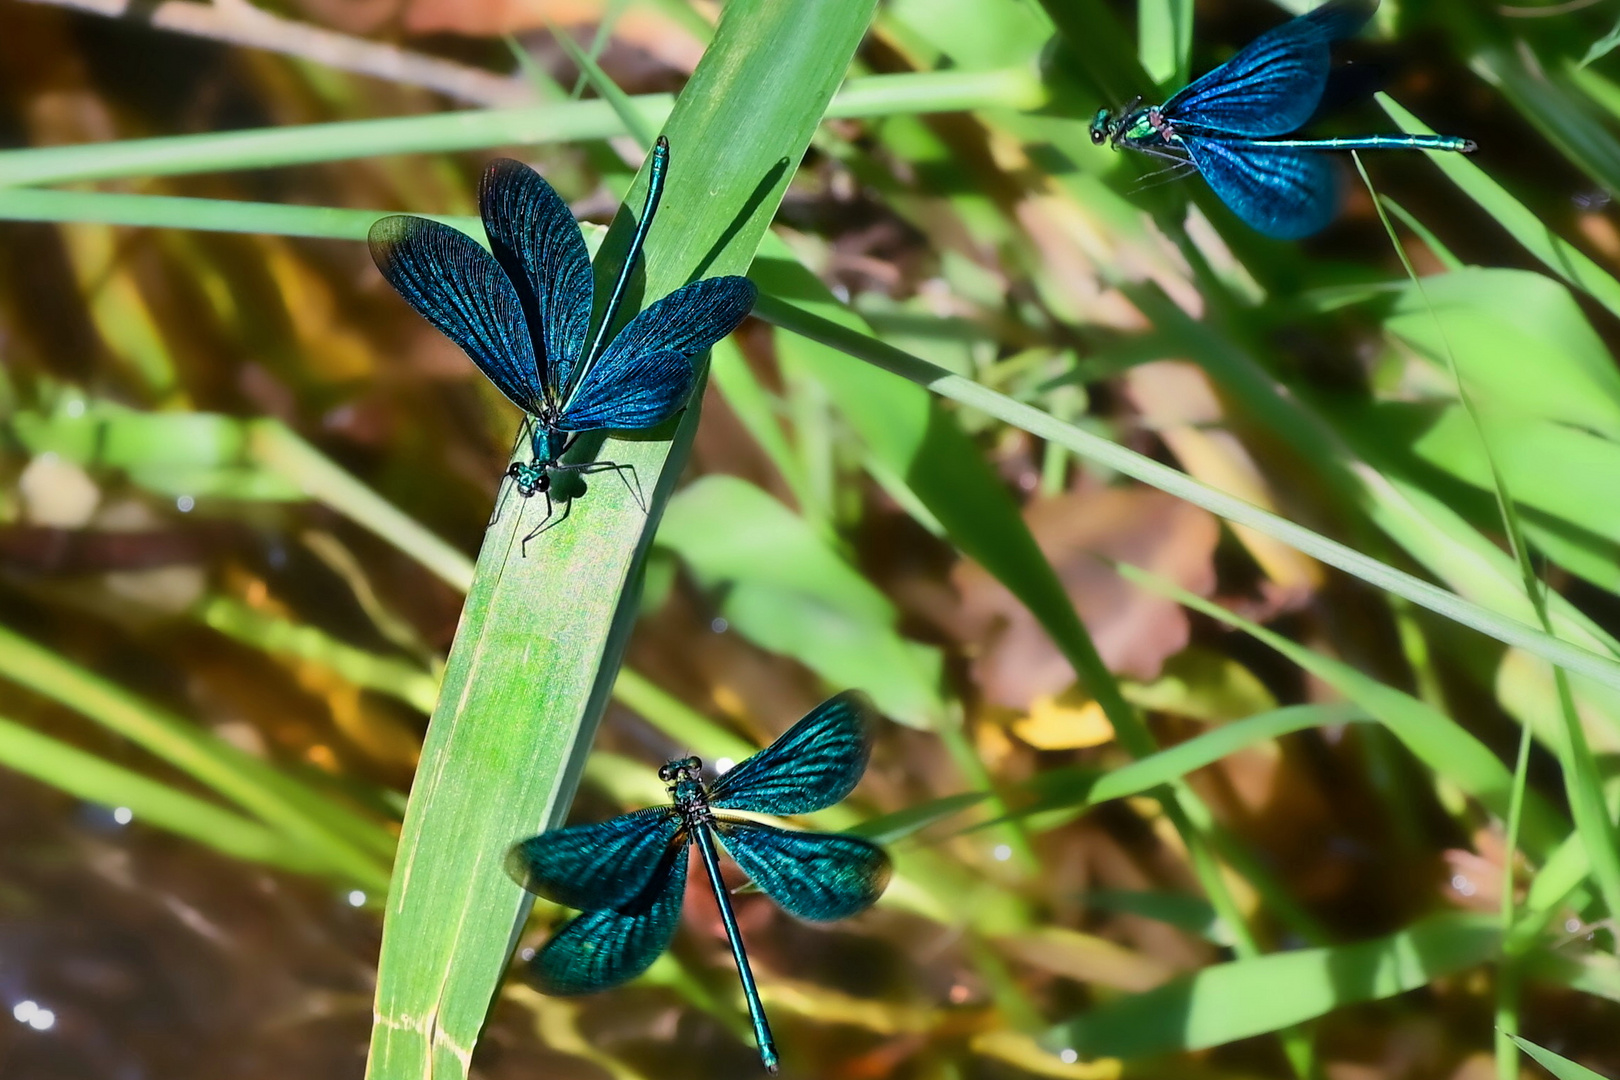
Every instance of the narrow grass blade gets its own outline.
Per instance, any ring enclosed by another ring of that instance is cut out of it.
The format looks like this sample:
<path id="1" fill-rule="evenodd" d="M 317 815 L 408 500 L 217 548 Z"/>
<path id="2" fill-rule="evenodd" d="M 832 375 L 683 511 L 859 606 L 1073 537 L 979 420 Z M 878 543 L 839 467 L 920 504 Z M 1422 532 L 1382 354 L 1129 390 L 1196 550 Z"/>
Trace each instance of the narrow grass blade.
<path id="1" fill-rule="evenodd" d="M 0 151 L 0 187 L 49 184 L 78 180 L 144 177 L 265 168 L 405 153 L 436 153 L 605 139 L 628 133 L 609 101 L 597 99 L 508 109 L 458 111 L 422 116 L 334 123 Z M 1030 71 L 911 73 L 851 79 L 825 111 L 827 117 L 864 117 L 998 107 L 1031 108 L 1043 100 L 1040 84 Z M 667 121 L 674 100 L 667 94 L 650 94 L 627 99 L 654 130 Z"/>
<path id="2" fill-rule="evenodd" d="M 1104 802 L 1146 793 L 1246 748 L 1304 730 L 1376 719 L 1357 704 L 1289 706 L 1226 724 L 1167 749 L 1104 773 L 1082 767 L 1051 770 L 1019 786 L 1018 793 L 1033 795 L 1033 801 L 1021 806 L 1010 816 L 1022 818 L 1056 809 L 1093 807 Z"/>
<path id="3" fill-rule="evenodd" d="M 121 225 L 140 228 L 169 228 L 364 241 L 372 224 L 388 213 L 379 211 L 173 196 L 0 187 L 0 220 Z M 478 237 L 483 234 L 479 219 L 459 216 L 423 214 Z"/>
<path id="4" fill-rule="evenodd" d="M 1312 531 L 1203 484 L 1178 471 L 1018 401 L 773 296 L 763 296 L 755 312 L 780 326 L 823 342 L 945 396 L 974 407 L 1038 436 L 1057 443 L 1085 458 L 1175 495 L 1237 524 L 1248 526 L 1360 579 L 1503 642 L 1520 647 L 1551 662 L 1615 688 L 1620 688 L 1620 662 L 1555 638 L 1519 620 L 1505 617 Z"/>
<path id="5" fill-rule="evenodd" d="M 200 412 L 140 412 L 97 402 L 78 402 L 79 408 L 47 416 L 21 410 L 10 417 L 10 425 L 30 453 L 53 452 L 84 466 L 126 470 L 135 483 L 162 494 L 293 501 L 316 499 L 415 559 L 452 587 L 465 593 L 472 576 L 472 565 L 464 555 L 327 458 L 280 421 L 264 418 L 248 420 Z"/>
<path id="6" fill-rule="evenodd" d="M 554 38 L 580 70 L 581 83 L 574 88 L 577 96 L 586 80 L 596 88 L 602 99 L 607 101 L 627 131 L 643 149 L 650 148 L 657 134 L 657 127 L 639 111 L 633 98 L 616 85 L 599 67 L 595 58 L 608 25 L 605 21 L 599 28 L 598 36 L 590 54 L 581 48 L 569 32 L 552 30 Z"/>
<path id="7" fill-rule="evenodd" d="M 1388 998 L 1495 958 L 1501 935 L 1492 915 L 1453 913 L 1431 916 L 1396 934 L 1352 945 L 1304 949 L 1216 965 L 1152 991 L 1112 1001 L 1055 1030 L 1048 1038 L 1057 1045 L 1075 1048 L 1083 1057 L 1116 1056 L 1129 1060 L 1172 1051 L 1202 1049 L 1273 1031 L 1320 1016 L 1345 1005 Z"/>
<path id="8" fill-rule="evenodd" d="M 1547 224 L 1478 166 L 1460 154 L 1435 154 L 1430 158 L 1464 193 L 1475 201 L 1490 217 L 1504 228 L 1533 256 L 1547 266 L 1552 273 L 1589 295 L 1613 314 L 1620 316 L 1620 282 L 1572 244 L 1555 234 Z M 1432 130 L 1386 95 L 1380 93 L 1376 98 L 1389 116 L 1407 133 L 1433 134 Z"/>
<path id="9" fill-rule="evenodd" d="M 345 877 L 370 890 L 380 889 L 387 879 L 387 859 L 393 839 L 379 826 L 340 807 L 255 758 L 9 630 L 0 628 L 0 675 L 78 711 L 179 768 L 280 832 L 290 842 L 299 844 L 333 876 Z"/>
<path id="10" fill-rule="evenodd" d="M 519 541 L 536 517 L 511 498 L 485 539 L 413 790 L 386 912 L 369 1071 L 373 1080 L 466 1076 L 476 1038 L 500 978 L 525 895 L 500 869 L 510 843 L 563 820 L 636 612 L 635 574 L 696 429 L 700 388 L 677 427 L 675 446 L 655 440 L 608 440 L 598 457 L 633 466 L 650 503 L 647 517 L 627 494 L 599 481 L 567 517 L 520 553 Z M 805 5 L 733 0 L 664 129 L 672 147 L 668 187 L 646 247 L 645 298 L 657 298 L 695 277 L 744 271 L 866 27 L 873 4 Z M 598 276 L 617 270 L 631 233 L 629 215 L 621 212 L 598 257 Z M 638 206 L 643 177 L 629 197 Z"/>
<path id="11" fill-rule="evenodd" d="M 194 614 L 210 628 L 272 654 L 288 655 L 317 664 L 355 685 L 396 698 L 425 714 L 431 711 L 437 696 L 438 682 L 432 675 L 405 661 L 355 648 L 316 628 L 263 612 L 231 597 L 216 595 L 205 598 L 197 607 Z"/>
<path id="12" fill-rule="evenodd" d="M 1511 1036 L 1512 1040 L 1527 1054 L 1548 1070 L 1559 1080 L 1607 1080 L 1603 1075 L 1543 1047 L 1517 1036 Z"/>
<path id="13" fill-rule="evenodd" d="M 848 363 L 835 344 L 810 334 L 802 346 L 833 346 L 795 349 L 793 354 L 814 373 L 887 473 L 900 480 L 959 549 L 982 565 L 1032 612 L 1106 713 L 1123 747 L 1135 757 L 1145 757 L 1158 748 L 1137 711 L 1126 701 L 1051 566 L 1008 493 L 959 425 L 920 389 L 888 378 L 866 366 Z M 872 341 L 861 318 L 843 306 L 778 244 L 761 248 L 769 257 L 757 261 L 752 274 L 767 292 L 794 297 L 794 311 L 825 326 L 839 326 L 856 340 Z M 1232 924 L 1241 949 L 1256 948 L 1205 840 L 1212 817 L 1193 792 L 1177 789 L 1165 799 L 1166 812 L 1188 845 L 1201 883 Z M 1283 891 L 1260 866 L 1233 847 L 1227 853 L 1274 910 L 1288 907 Z M 755 310 L 769 319 L 778 302 L 764 296 Z M 794 342 L 787 338 L 778 347 L 787 351 Z"/>
<path id="14" fill-rule="evenodd" d="M 1007 794 L 1033 797 L 1006 816 L 967 827 L 963 832 L 975 831 L 1012 818 L 1023 818 L 1057 809 L 1093 807 L 1103 802 L 1148 793 L 1248 747 L 1303 730 L 1374 720 L 1364 709 L 1352 704 L 1290 706 L 1238 720 L 1108 772 L 1083 766 L 1051 770 L 1023 783 Z M 989 797 L 987 793 L 965 792 L 935 799 L 862 824 L 856 831 L 864 835 L 904 835 L 979 804 Z"/>
<path id="15" fill-rule="evenodd" d="M 1245 632 L 1286 656 L 1292 662 L 1330 685 L 1379 720 L 1417 758 L 1502 819 L 1508 818 L 1514 787 L 1512 774 L 1484 744 L 1430 705 L 1373 679 L 1339 660 L 1326 657 L 1188 591 L 1162 577 L 1127 564 L 1116 564 L 1116 570 L 1126 579 Z M 1559 814 L 1533 793 L 1527 793 L 1523 824 L 1525 848 L 1535 857 L 1543 859 L 1570 830 Z"/>
<path id="16" fill-rule="evenodd" d="M 36 779 L 82 799 L 106 806 L 128 808 L 135 821 L 161 828 L 196 841 L 232 857 L 305 873 L 321 873 L 330 870 L 319 857 L 283 834 L 256 821 L 183 792 L 171 784 L 156 781 L 12 721 L 0 718 L 0 766 Z"/>

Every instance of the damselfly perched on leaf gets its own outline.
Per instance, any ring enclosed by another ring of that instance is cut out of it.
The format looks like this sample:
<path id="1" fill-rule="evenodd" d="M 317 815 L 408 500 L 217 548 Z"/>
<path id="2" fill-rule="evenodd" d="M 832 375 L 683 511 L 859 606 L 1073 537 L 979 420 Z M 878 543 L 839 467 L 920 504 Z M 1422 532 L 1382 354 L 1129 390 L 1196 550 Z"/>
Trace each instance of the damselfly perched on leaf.
<path id="1" fill-rule="evenodd" d="M 729 810 L 781 815 L 807 814 L 838 802 L 855 787 L 868 762 L 874 707 L 864 695 L 847 691 L 822 703 L 771 744 L 706 785 L 700 777 L 701 761 L 695 757 L 673 760 L 659 770 L 675 805 L 640 810 L 599 823 L 551 831 L 515 844 L 508 857 L 509 872 L 531 892 L 585 912 L 560 928 L 530 961 L 530 973 L 541 991 L 556 995 L 586 994 L 618 985 L 645 971 L 668 946 L 679 918 L 686 881 L 689 845 L 698 844 L 740 976 L 762 1061 L 769 1072 L 777 1071 L 778 1056 L 719 867 L 716 833 L 734 860 L 765 893 L 791 914 L 814 922 L 850 917 L 875 902 L 887 884 L 891 865 L 881 847 L 854 836 L 786 830 L 713 812 Z"/>
<path id="2" fill-rule="evenodd" d="M 692 281 L 647 307 L 616 335 L 609 337 L 661 198 L 669 161 L 669 142 L 660 136 L 652 156 L 645 206 L 588 350 L 595 284 L 583 236 L 567 205 L 538 173 L 521 163 L 503 158 L 488 165 L 479 187 L 480 212 L 493 254 L 451 226 L 415 216 L 393 216 L 378 220 L 369 232 L 370 249 L 380 271 L 409 304 L 464 350 L 496 387 L 529 416 L 531 460 L 513 462 L 507 473 L 522 496 L 545 495 L 546 516 L 530 537 L 550 526 L 553 509 L 551 492 L 553 473 L 630 469 L 610 462 L 563 464 L 560 460 L 581 433 L 601 429 L 645 429 L 661 423 L 684 405 L 695 380 L 693 360 L 736 327 L 751 310 L 757 290 L 745 277 L 729 276 Z"/>
<path id="3" fill-rule="evenodd" d="M 1330 73 L 1330 44 L 1353 36 L 1375 12 L 1379 0 L 1331 0 L 1318 8 L 1264 33 L 1221 65 L 1189 84 L 1161 105 L 1142 107 L 1139 99 L 1117 113 L 1101 108 L 1089 126 L 1094 144 L 1122 145 L 1172 162 L 1172 172 L 1199 171 L 1224 203 L 1249 225 L 1267 235 L 1288 239 L 1304 237 L 1328 225 L 1340 203 L 1338 174 L 1322 150 L 1401 149 L 1472 152 L 1477 144 L 1465 138 L 1433 135 L 1400 135 L 1315 139 L 1284 138 L 1308 122 L 1320 104 Z"/>

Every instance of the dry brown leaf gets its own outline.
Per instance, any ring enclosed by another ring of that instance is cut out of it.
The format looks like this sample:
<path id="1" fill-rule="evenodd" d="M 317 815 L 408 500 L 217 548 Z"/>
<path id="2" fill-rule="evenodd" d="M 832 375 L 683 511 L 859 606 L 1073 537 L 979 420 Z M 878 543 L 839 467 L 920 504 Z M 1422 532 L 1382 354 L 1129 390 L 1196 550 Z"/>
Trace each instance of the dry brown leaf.
<path id="1" fill-rule="evenodd" d="M 1234 435 L 1220 426 L 1224 421 L 1224 409 L 1206 373 L 1194 363 L 1166 360 L 1137 365 L 1125 374 L 1124 391 L 1142 417 L 1144 423 L 1155 430 L 1189 474 L 1211 486 L 1266 509 L 1277 510 L 1268 483 L 1245 445 Z M 1242 526 L 1232 528 L 1280 594 L 1277 603 L 1299 602 L 1320 584 L 1321 568 L 1314 560 L 1275 540 Z"/>
<path id="2" fill-rule="evenodd" d="M 1128 585 L 1094 555 L 1126 561 L 1167 577 L 1200 596 L 1210 594 L 1216 581 L 1211 558 L 1218 538 L 1218 523 L 1208 513 L 1165 494 L 1147 488 L 1099 488 L 1036 501 L 1024 513 L 1037 542 L 1055 568 L 1110 670 L 1145 681 L 1157 677 L 1164 661 L 1187 645 L 1189 624 L 1180 606 Z M 1027 711 L 1039 697 L 1058 695 L 1075 681 L 1075 673 L 1027 609 L 981 567 L 963 562 L 953 575 L 962 599 L 959 633 L 976 648 L 975 677 L 989 702 Z"/>
<path id="3" fill-rule="evenodd" d="M 1102 708 L 1094 699 L 1077 702 L 1069 700 L 1070 695 L 1039 696 L 1031 706 L 1029 715 L 1014 721 L 1012 727 L 1014 734 L 1034 748 L 1044 750 L 1081 749 L 1105 744 L 1114 738 L 1114 730 Z"/>

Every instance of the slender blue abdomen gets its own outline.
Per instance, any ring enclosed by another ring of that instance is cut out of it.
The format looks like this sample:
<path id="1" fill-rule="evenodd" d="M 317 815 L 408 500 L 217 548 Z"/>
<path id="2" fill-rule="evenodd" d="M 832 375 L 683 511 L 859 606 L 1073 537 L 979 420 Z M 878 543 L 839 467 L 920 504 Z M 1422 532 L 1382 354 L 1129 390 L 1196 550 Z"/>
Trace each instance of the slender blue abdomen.
<path id="1" fill-rule="evenodd" d="M 1460 137 L 1437 135 L 1386 135 L 1319 139 L 1273 139 L 1259 140 L 1262 145 L 1281 148 L 1349 151 L 1358 150 L 1396 150 L 1403 149 L 1471 153 L 1477 150 L 1477 144 L 1472 140 Z"/>
<path id="2" fill-rule="evenodd" d="M 705 865 L 742 984 L 762 1063 L 768 1072 L 775 1074 L 779 1067 L 779 1058 L 741 937 L 739 927 L 720 873 L 717 846 L 708 825 L 697 822 L 692 828 Z"/>

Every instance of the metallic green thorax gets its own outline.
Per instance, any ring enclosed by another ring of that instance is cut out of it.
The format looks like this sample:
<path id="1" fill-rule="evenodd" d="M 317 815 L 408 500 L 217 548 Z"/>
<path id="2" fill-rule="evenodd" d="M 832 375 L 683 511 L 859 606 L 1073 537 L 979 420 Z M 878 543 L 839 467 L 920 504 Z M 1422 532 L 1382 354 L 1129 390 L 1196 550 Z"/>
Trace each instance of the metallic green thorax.
<path id="1" fill-rule="evenodd" d="M 533 425 L 531 435 L 531 460 L 527 462 L 512 462 L 508 469 L 508 476 L 512 478 L 520 495 L 526 498 L 549 490 L 551 482 L 550 473 L 575 436 L 574 433 L 559 431 L 548 426 L 543 421 Z"/>

